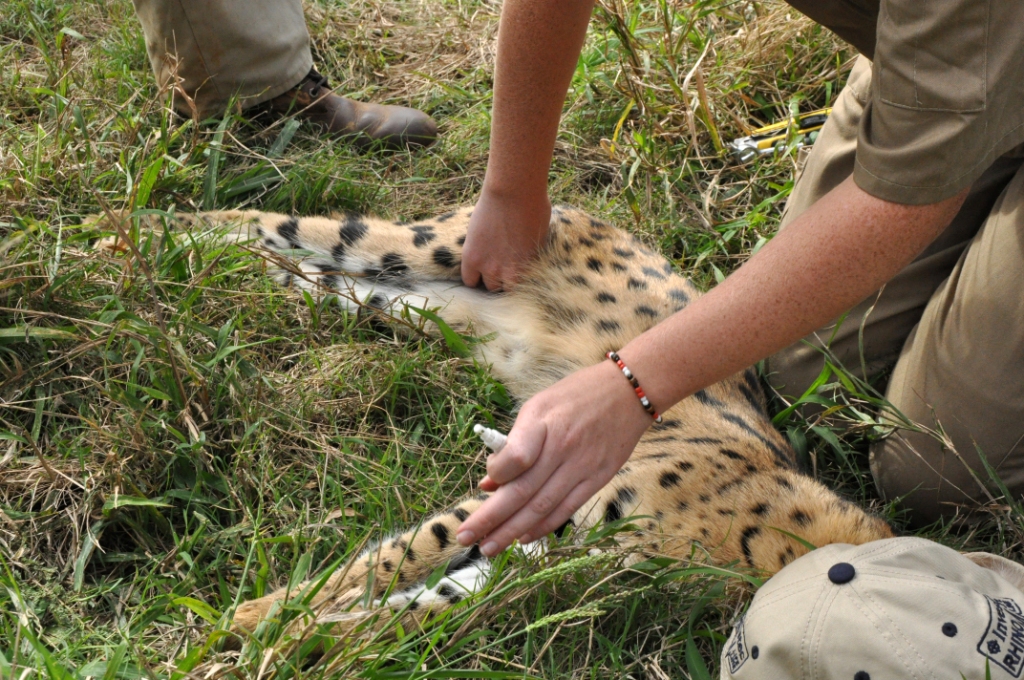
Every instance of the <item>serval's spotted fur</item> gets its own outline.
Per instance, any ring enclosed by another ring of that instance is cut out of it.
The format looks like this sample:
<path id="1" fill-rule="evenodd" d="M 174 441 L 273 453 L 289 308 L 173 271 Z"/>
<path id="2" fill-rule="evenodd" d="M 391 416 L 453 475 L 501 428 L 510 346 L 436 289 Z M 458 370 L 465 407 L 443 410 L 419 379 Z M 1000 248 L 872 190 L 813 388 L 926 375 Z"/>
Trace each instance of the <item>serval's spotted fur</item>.
<path id="1" fill-rule="evenodd" d="M 472 346 L 477 354 L 521 401 L 576 370 L 603 360 L 604 355 L 690 303 L 700 292 L 664 259 L 629 234 L 574 209 L 558 207 L 553 212 L 549 239 L 521 283 L 510 293 L 492 294 L 460 285 L 460 260 L 471 209 L 411 223 L 396 223 L 363 217 L 305 218 L 251 211 L 226 211 L 179 218 L 191 224 L 233 225 L 236 239 L 251 239 L 274 251 L 310 251 L 315 254 L 298 262 L 301 275 L 283 273 L 282 283 L 315 291 L 338 290 L 345 305 L 400 312 L 404 305 L 434 310 L 452 328 L 492 340 Z M 772 427 L 756 373 L 749 369 L 693 395 L 664 413 L 664 423 L 650 427 L 619 474 L 573 517 L 580 528 L 629 516 L 644 516 L 640 531 L 629 536 L 645 553 L 688 559 L 696 541 L 714 563 L 738 563 L 770 575 L 808 550 L 794 535 L 818 546 L 836 542 L 857 544 L 893 535 L 889 526 L 798 471 L 790 444 Z M 419 614 L 449 606 L 480 584 L 488 564 L 476 548 L 463 548 L 454 541 L 455 529 L 487 497 L 483 493 L 429 517 L 411 531 L 384 538 L 332 576 L 311 601 L 323 621 L 343 622 L 360 618 L 363 604 Z M 252 631 L 275 603 L 288 595 L 284 589 L 241 605 L 234 618 L 236 628 Z M 448 576 L 431 589 L 424 587 L 428 575 L 448 563 Z"/>

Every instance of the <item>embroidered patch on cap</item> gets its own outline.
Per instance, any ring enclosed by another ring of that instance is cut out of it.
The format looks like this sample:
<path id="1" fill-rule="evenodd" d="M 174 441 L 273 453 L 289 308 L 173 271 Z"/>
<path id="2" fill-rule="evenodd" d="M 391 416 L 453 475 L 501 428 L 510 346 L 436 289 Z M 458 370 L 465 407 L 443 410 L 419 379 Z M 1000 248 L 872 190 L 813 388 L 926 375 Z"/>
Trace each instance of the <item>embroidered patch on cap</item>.
<path id="1" fill-rule="evenodd" d="M 725 660 L 729 667 L 730 673 L 735 674 L 750 656 L 745 642 L 744 621 L 745 617 L 742 617 L 735 626 L 732 637 L 725 651 Z"/>
<path id="2" fill-rule="evenodd" d="M 1020 678 L 1024 665 L 1024 613 L 1018 603 L 1008 598 L 995 599 L 986 596 L 990 617 L 988 627 L 978 646 L 978 652 L 1016 678 Z"/>

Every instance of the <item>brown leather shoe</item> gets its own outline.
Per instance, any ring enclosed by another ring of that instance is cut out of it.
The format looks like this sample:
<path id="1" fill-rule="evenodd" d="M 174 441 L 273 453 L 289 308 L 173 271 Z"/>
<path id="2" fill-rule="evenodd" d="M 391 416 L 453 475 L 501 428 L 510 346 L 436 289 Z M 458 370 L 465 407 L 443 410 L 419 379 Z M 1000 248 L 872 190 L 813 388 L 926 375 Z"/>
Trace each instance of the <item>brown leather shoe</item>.
<path id="1" fill-rule="evenodd" d="M 418 110 L 405 107 L 362 103 L 336 95 L 330 89 L 326 78 L 312 69 L 310 73 L 295 87 L 267 102 L 267 107 L 277 114 L 294 114 L 319 126 L 333 134 L 353 136 L 353 142 L 361 146 L 371 146 L 376 142 L 388 148 L 398 148 L 428 146 L 437 138 L 437 125 L 431 117 Z"/>

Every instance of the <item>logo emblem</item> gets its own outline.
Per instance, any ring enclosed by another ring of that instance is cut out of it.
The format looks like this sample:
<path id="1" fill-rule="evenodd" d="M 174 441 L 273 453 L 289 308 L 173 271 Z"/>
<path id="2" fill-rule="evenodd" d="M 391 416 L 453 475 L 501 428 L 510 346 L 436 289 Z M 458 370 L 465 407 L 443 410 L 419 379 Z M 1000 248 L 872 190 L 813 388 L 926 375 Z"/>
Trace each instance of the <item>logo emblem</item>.
<path id="1" fill-rule="evenodd" d="M 733 634 L 729 642 L 725 651 L 725 659 L 731 674 L 735 674 L 749 657 L 749 652 L 746 644 L 744 627 L 745 617 L 741 617 L 734 629 Z"/>
<path id="2" fill-rule="evenodd" d="M 1024 667 L 1024 613 L 1018 603 L 1008 598 L 996 599 L 985 596 L 989 607 L 990 619 L 985 633 L 978 645 L 978 652 L 1003 669 L 1015 678 L 1020 678 Z"/>

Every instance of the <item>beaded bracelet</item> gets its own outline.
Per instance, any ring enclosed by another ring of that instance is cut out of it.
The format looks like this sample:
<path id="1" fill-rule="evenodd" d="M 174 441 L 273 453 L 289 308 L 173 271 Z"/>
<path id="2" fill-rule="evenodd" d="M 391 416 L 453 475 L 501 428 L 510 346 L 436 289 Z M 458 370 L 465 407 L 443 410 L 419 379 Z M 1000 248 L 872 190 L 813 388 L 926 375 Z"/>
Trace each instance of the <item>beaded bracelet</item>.
<path id="1" fill-rule="evenodd" d="M 662 423 L 662 417 L 656 410 L 649 400 L 640 386 L 638 381 L 627 366 L 623 362 L 615 351 L 609 351 L 606 355 L 606 357 L 616 363 L 619 368 L 632 386 L 639 399 L 642 406 L 646 412 L 652 416 L 655 423 Z"/>

